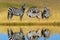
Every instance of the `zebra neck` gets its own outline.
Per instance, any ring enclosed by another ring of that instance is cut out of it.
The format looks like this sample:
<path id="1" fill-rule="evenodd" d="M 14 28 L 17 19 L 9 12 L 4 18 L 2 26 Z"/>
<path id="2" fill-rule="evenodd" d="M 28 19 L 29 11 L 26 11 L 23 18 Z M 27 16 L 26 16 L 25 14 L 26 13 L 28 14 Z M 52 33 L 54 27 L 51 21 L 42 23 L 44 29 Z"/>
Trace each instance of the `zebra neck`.
<path id="1" fill-rule="evenodd" d="M 21 9 L 24 13 L 25 9 L 25 8 L 21 8 Z"/>

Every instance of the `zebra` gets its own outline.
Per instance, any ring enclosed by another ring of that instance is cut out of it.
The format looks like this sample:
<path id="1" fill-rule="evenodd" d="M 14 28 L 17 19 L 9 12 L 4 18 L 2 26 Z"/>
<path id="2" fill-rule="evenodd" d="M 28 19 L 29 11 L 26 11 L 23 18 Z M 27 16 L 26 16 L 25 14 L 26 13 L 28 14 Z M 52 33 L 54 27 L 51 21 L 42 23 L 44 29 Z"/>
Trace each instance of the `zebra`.
<path id="1" fill-rule="evenodd" d="M 38 39 L 40 36 L 41 35 L 37 33 L 39 32 L 37 31 L 32 30 L 34 31 L 29 31 L 29 33 L 27 33 L 27 36 L 28 40 L 38 40 Z"/>
<path id="2" fill-rule="evenodd" d="M 10 29 L 8 29 L 8 39 L 11 40 L 25 40 L 25 38 L 24 34 L 20 28 L 20 32 L 18 32 L 12 33 L 14 32 Z"/>
<path id="3" fill-rule="evenodd" d="M 50 30 L 48 29 L 42 29 L 41 32 L 41 36 L 45 37 L 44 38 L 44 40 L 46 40 L 50 35 Z"/>
<path id="4" fill-rule="evenodd" d="M 12 15 L 19 16 L 20 16 L 20 19 L 21 21 L 25 11 L 25 4 L 23 4 L 20 9 L 19 9 L 15 7 L 10 7 L 8 10 L 8 19 L 10 19 L 14 16 Z"/>
<path id="5" fill-rule="evenodd" d="M 27 12 L 27 16 L 31 17 L 29 18 L 35 18 L 36 16 L 39 20 L 40 18 L 40 11 L 37 7 L 33 6 L 34 7 L 29 8 Z"/>
<path id="6" fill-rule="evenodd" d="M 41 16 L 43 17 L 41 18 L 45 18 L 48 19 L 50 16 L 50 10 L 45 6 L 44 5 L 44 9 Z"/>

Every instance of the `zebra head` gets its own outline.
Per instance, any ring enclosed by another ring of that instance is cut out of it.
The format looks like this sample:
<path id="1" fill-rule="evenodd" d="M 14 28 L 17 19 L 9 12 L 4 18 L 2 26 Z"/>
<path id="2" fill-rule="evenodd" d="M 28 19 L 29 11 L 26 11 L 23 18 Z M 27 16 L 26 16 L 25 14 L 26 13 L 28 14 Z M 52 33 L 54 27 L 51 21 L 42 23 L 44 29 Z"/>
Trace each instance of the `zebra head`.
<path id="1" fill-rule="evenodd" d="M 12 34 L 12 32 L 9 28 L 8 32 L 8 36 L 9 40 L 25 40 L 24 34 L 23 33 L 21 29 L 20 32 L 16 32 Z"/>
<path id="2" fill-rule="evenodd" d="M 23 11 L 25 11 L 25 8 L 26 4 L 23 4 L 22 7 Z"/>

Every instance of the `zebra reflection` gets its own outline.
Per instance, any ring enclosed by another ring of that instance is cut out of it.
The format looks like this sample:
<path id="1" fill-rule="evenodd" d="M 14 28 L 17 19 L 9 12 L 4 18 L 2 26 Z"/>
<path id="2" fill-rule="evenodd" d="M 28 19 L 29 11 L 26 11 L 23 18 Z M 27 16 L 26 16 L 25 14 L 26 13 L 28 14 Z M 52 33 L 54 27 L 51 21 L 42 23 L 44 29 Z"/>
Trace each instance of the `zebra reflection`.
<path id="1" fill-rule="evenodd" d="M 20 28 L 20 32 L 18 32 L 12 33 L 14 32 L 10 29 L 8 29 L 8 36 L 9 40 L 25 40 L 25 38 L 24 34 Z"/>
<path id="2" fill-rule="evenodd" d="M 8 10 L 8 19 L 10 19 L 14 16 L 12 15 L 19 16 L 20 16 L 20 19 L 21 21 L 24 14 L 25 8 L 25 4 L 23 4 L 20 9 L 19 9 L 15 7 L 10 7 Z"/>
<path id="3" fill-rule="evenodd" d="M 44 39 L 45 40 L 48 38 L 49 38 L 50 34 L 50 33 L 49 29 L 42 29 L 41 34 L 42 37 L 43 35 Z"/>
<path id="4" fill-rule="evenodd" d="M 38 40 L 38 39 L 40 36 L 39 32 L 37 31 L 29 31 L 29 33 L 27 35 L 28 40 Z"/>

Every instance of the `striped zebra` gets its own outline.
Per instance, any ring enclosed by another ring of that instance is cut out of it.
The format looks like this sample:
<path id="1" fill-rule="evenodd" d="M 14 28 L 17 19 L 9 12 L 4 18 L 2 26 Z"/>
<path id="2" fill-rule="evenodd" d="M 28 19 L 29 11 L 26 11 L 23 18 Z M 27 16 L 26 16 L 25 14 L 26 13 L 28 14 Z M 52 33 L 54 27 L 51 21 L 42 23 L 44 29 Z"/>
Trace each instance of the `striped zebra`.
<path id="1" fill-rule="evenodd" d="M 45 40 L 50 36 L 50 30 L 48 29 L 42 29 L 41 34 L 42 37 L 43 35 L 44 39 Z"/>
<path id="2" fill-rule="evenodd" d="M 25 40 L 25 38 L 24 34 L 20 28 L 20 32 L 18 32 L 12 33 L 14 32 L 10 29 L 8 29 L 8 39 L 11 40 Z"/>
<path id="3" fill-rule="evenodd" d="M 12 15 L 19 16 L 20 16 L 20 19 L 21 21 L 25 11 L 25 4 L 23 4 L 20 9 L 19 9 L 15 7 L 10 7 L 8 10 L 8 19 L 10 19 L 14 16 Z"/>
<path id="4" fill-rule="evenodd" d="M 41 18 L 46 18 L 46 19 L 50 17 L 50 10 L 45 6 L 41 16 L 43 17 Z"/>
<path id="5" fill-rule="evenodd" d="M 29 8 L 27 12 L 27 15 L 31 18 L 33 18 L 38 17 L 36 18 L 40 19 L 40 10 L 36 7 L 32 6 L 34 7 Z"/>
<path id="6" fill-rule="evenodd" d="M 32 30 L 34 31 L 29 31 L 29 33 L 27 35 L 28 40 L 38 40 L 38 39 L 40 36 L 39 32 L 37 31 Z"/>

